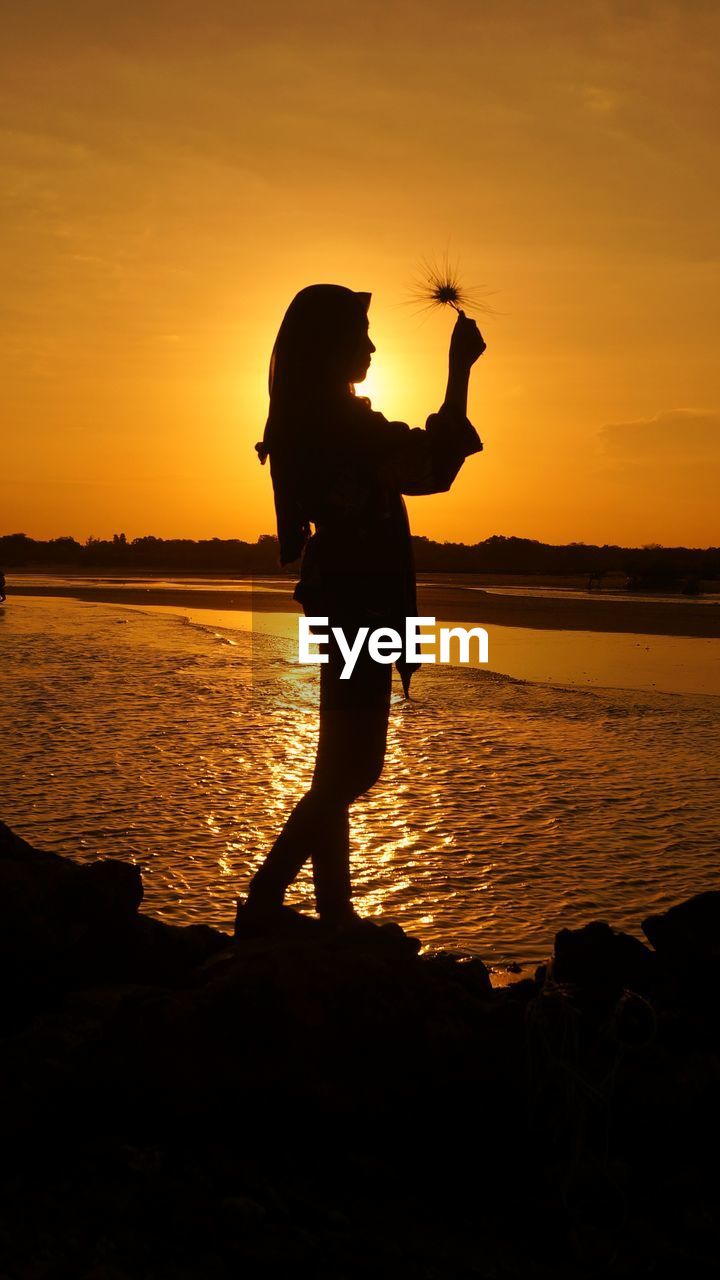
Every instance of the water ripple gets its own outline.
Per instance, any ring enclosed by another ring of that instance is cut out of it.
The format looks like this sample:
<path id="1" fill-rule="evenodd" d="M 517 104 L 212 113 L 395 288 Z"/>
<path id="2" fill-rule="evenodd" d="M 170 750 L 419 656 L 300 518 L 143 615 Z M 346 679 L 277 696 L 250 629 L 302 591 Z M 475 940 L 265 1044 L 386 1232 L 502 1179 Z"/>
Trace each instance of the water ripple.
<path id="1" fill-rule="evenodd" d="M 426 668 L 415 680 L 413 702 L 393 701 L 386 773 L 364 802 L 353 809 L 354 879 L 359 910 L 394 918 L 430 945 L 467 949 L 495 962 L 542 959 L 558 926 L 602 916 L 636 931 L 641 914 L 718 883 L 717 812 L 720 748 L 717 700 L 696 696 L 549 687 L 459 668 Z M 5 612 L 0 633 L 4 692 L 5 820 L 30 840 L 86 861 L 105 855 L 130 858 L 143 868 L 147 908 L 164 919 L 231 926 L 235 901 L 310 779 L 317 733 L 317 671 L 295 666 L 283 639 L 196 625 L 175 617 L 73 601 L 23 598 Z M 310 911 L 313 904 L 310 872 L 303 872 L 291 899 Z"/>

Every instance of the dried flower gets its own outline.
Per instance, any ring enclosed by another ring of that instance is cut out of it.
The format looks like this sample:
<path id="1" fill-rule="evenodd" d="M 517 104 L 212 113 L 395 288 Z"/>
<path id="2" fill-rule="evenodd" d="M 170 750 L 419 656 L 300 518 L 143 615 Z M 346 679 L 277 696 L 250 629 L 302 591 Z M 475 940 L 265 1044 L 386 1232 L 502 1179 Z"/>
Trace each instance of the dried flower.
<path id="1" fill-rule="evenodd" d="M 447 253 L 440 264 L 429 261 L 422 261 L 422 277 L 415 282 L 415 287 L 409 301 L 422 304 L 419 310 L 428 310 L 437 306 L 450 306 L 458 312 L 472 309 L 481 310 L 489 309 L 474 296 L 477 290 L 461 287 L 457 267 L 450 264 Z"/>

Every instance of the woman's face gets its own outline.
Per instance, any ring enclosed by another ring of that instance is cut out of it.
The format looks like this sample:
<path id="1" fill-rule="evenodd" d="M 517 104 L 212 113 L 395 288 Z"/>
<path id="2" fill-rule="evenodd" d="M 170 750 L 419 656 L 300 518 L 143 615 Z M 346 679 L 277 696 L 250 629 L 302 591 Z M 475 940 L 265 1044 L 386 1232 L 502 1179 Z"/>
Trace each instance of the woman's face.
<path id="1" fill-rule="evenodd" d="M 369 323 L 366 318 L 361 328 L 348 358 L 347 380 L 354 384 L 362 382 L 366 377 L 370 366 L 372 353 L 377 350 L 369 335 Z"/>

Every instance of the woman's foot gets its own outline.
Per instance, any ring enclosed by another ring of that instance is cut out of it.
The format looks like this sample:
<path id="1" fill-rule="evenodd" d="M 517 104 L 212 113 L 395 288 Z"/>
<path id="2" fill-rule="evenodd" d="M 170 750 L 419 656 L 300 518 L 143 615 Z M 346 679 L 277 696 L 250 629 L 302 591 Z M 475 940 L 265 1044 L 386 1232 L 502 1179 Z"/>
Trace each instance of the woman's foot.
<path id="1" fill-rule="evenodd" d="M 333 933 L 351 931 L 365 924 L 366 920 L 355 911 L 350 903 L 335 908 L 319 911 L 320 922 L 325 931 Z"/>

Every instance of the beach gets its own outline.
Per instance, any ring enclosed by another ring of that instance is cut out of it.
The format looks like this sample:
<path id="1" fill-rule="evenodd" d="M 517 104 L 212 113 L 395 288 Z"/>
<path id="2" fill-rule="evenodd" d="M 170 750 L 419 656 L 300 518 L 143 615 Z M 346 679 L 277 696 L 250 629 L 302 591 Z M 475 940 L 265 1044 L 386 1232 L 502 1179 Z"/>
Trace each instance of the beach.
<path id="1" fill-rule="evenodd" d="M 499 981 L 506 965 L 528 968 L 543 959 L 548 937 L 570 916 L 581 924 L 601 914 L 618 927 L 635 930 L 638 893 L 648 909 L 658 910 L 715 884 L 718 829 L 712 798 L 719 784 L 720 726 L 710 673 L 718 670 L 716 638 L 489 626 L 492 656 L 512 671 L 427 666 L 415 678 L 410 702 L 394 694 L 386 768 L 380 782 L 352 812 L 353 872 L 358 910 L 372 918 L 397 920 L 428 948 L 448 948 L 483 957 Z M 310 778 L 317 732 L 317 668 L 299 668 L 294 658 L 288 583 L 281 612 L 270 612 L 279 584 L 265 581 L 239 592 L 235 582 L 155 580 L 152 584 L 24 583 L 37 594 L 17 593 L 14 577 L 1 622 L 4 686 L 5 817 L 25 839 L 90 863 L 102 856 L 129 858 L 144 872 L 146 909 L 166 921 L 231 927 L 236 901 Z M 308 914 L 315 908 L 309 870 L 303 870 L 290 899 Z M 714 614 L 714 605 L 671 601 L 672 615 Z M 553 659 L 554 679 L 534 678 L 532 667 Z M 611 603 L 611 609 L 635 611 L 635 601 Z M 606 602 L 577 601 L 586 612 Z M 457 592 L 452 593 L 450 611 L 459 613 Z M 239 595 L 252 610 L 236 610 Z"/>
<path id="2" fill-rule="evenodd" d="M 720 638 L 720 597 L 713 596 L 704 601 L 683 597 L 655 599 L 630 593 L 619 599 L 616 592 L 585 593 L 586 580 L 516 578 L 493 575 L 436 575 L 419 575 L 418 600 L 420 611 L 441 620 L 456 621 L 461 617 L 470 624 L 490 624 L 544 630 L 573 630 L 714 638 Z M 168 605 L 178 608 L 215 609 L 271 613 L 300 612 L 292 596 L 296 577 L 243 579 L 235 583 L 224 578 L 214 582 L 208 578 L 162 580 L 156 573 L 149 578 L 103 575 L 92 579 L 82 576 L 27 574 L 14 571 L 10 588 L 12 594 L 48 595 L 117 604 Z"/>

